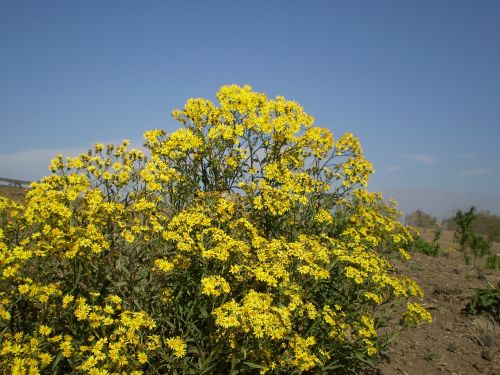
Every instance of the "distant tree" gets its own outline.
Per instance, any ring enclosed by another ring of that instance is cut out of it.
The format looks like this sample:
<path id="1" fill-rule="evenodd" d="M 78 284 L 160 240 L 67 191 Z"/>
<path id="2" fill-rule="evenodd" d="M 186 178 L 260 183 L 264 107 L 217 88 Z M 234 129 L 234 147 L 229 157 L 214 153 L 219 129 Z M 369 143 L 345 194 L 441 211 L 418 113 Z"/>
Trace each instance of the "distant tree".
<path id="1" fill-rule="evenodd" d="M 405 219 L 405 224 L 412 226 L 426 228 L 432 228 L 436 226 L 437 222 L 436 218 L 430 215 L 419 209 L 412 213 L 407 215 Z"/>

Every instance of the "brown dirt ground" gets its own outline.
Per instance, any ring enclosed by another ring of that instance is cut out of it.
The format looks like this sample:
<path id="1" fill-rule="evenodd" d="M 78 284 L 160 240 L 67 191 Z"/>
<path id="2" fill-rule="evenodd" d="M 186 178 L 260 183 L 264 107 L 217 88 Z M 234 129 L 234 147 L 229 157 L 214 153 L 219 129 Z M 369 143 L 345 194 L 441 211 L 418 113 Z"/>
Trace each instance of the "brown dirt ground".
<path id="1" fill-rule="evenodd" d="M 500 375 L 500 325 L 487 316 L 471 316 L 462 312 L 477 288 L 486 288 L 489 284 L 500 288 L 500 272 L 486 269 L 481 266 L 478 273 L 474 266 L 465 264 L 462 253 L 458 251 L 451 231 L 444 231 L 440 242 L 442 254 L 436 257 L 429 256 L 419 253 L 412 253 L 412 260 L 396 264 L 398 271 L 416 280 L 425 292 L 424 305 L 433 314 L 433 323 L 420 325 L 403 332 L 391 345 L 387 353 L 387 358 L 377 366 L 376 373 L 383 375 L 408 374 L 406 375 L 449 374 L 460 375 L 471 374 Z M 418 229 L 424 239 L 432 241 L 433 231 L 426 229 Z M 500 255 L 500 243 L 495 243 L 492 251 Z"/>

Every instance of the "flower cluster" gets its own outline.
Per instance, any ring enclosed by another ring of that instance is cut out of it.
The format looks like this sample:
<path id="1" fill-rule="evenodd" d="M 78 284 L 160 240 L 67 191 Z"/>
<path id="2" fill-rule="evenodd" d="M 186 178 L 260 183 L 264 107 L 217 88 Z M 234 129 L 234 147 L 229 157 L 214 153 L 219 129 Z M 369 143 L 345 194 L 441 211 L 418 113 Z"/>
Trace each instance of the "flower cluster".
<path id="1" fill-rule="evenodd" d="M 375 356 L 385 339 L 377 334 L 383 315 L 396 304 L 407 306 L 401 321 L 404 326 L 432 320 L 429 313 L 417 302 L 423 293 L 414 281 L 395 272 L 387 255 L 394 252 L 407 259 L 405 248 L 413 234 L 396 220 L 399 214 L 394 204 L 387 204 L 379 194 L 365 190 L 372 166 L 364 157 L 359 141 L 350 132 L 336 139 L 328 129 L 314 126 L 314 120 L 298 103 L 279 97 L 272 99 L 245 86 L 223 86 L 217 94 L 219 106 L 206 99 L 190 99 L 183 108 L 173 111 L 173 115 L 184 127 L 170 134 L 158 129 L 145 132 L 145 152 L 129 148 L 128 140 L 117 146 L 97 144 L 87 153 L 71 158 L 55 157 L 50 166 L 52 174 L 31 185 L 24 205 L 0 198 L 0 368 L 10 374 L 67 373 L 108 374 L 185 373 L 222 373 L 260 369 L 261 373 L 284 373 L 353 369 Z"/>

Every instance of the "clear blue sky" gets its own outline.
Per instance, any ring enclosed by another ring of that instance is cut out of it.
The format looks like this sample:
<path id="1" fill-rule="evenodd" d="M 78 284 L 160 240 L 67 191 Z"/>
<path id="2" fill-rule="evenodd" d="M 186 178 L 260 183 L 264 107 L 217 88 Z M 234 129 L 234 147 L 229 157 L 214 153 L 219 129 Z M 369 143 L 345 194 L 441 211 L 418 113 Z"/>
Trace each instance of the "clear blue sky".
<path id="1" fill-rule="evenodd" d="M 497 194 L 500 190 L 500 0 L 452 1 L 140 1 L 103 1 L 1 1 L 0 6 L 0 176 L 33 179 L 47 173 L 46 165 L 50 156 L 58 152 L 73 153 L 85 149 L 97 141 L 114 142 L 127 138 L 140 145 L 144 130 L 161 127 L 171 131 L 178 127 L 170 116 L 171 109 L 182 106 L 188 97 L 212 97 L 221 85 L 230 83 L 249 84 L 270 96 L 282 95 L 300 102 L 320 125 L 329 127 L 336 136 L 350 130 L 361 139 L 367 158 L 373 162 L 377 171 L 370 184 L 373 190 L 402 187 Z"/>

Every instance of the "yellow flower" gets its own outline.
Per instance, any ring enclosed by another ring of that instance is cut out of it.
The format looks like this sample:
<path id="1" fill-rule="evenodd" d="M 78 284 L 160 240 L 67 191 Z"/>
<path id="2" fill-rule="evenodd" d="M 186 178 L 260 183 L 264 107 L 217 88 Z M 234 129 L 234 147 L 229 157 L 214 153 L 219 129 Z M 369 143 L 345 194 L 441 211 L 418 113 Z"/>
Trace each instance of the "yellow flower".
<path id="1" fill-rule="evenodd" d="M 87 319 L 89 312 L 90 314 L 91 308 L 90 306 L 86 304 L 81 304 L 83 305 L 78 306 L 76 310 L 74 311 L 74 315 L 76 316 L 78 320 L 83 320 Z"/>
<path id="2" fill-rule="evenodd" d="M 120 304 L 121 304 L 122 300 L 121 297 L 120 297 L 116 295 L 111 295 L 107 297 L 109 298 L 108 299 L 112 302 L 117 305 Z"/>
<path id="3" fill-rule="evenodd" d="M 113 307 L 109 305 L 105 305 L 104 309 L 102 310 L 107 314 L 113 314 L 114 312 L 114 311 Z"/>
<path id="4" fill-rule="evenodd" d="M 143 352 L 139 352 L 137 355 L 137 359 L 139 363 L 143 364 L 147 362 L 148 358 L 147 354 Z"/>
<path id="5" fill-rule="evenodd" d="M 187 345 L 183 339 L 178 336 L 172 338 L 168 338 L 166 341 L 167 346 L 172 350 L 173 350 L 175 356 L 179 358 L 181 358 L 185 356 L 186 355 L 186 351 Z"/>
<path id="6" fill-rule="evenodd" d="M 156 267 L 160 270 L 164 272 L 168 272 L 174 269 L 174 263 L 171 262 L 165 259 L 156 259 L 155 262 Z"/>
<path id="7" fill-rule="evenodd" d="M 46 353 L 40 353 L 38 356 L 40 360 L 41 361 L 43 366 L 45 366 L 51 363 L 52 361 L 52 356 L 50 354 Z"/>
<path id="8" fill-rule="evenodd" d="M 223 277 L 219 276 L 211 276 L 202 278 L 201 282 L 202 286 L 202 294 L 215 296 L 219 296 L 223 293 L 229 293 L 231 289 L 229 284 Z"/>
<path id="9" fill-rule="evenodd" d="M 18 289 L 21 294 L 25 294 L 29 292 L 30 288 L 30 285 L 28 284 L 23 284 L 18 287 Z"/>
<path id="10" fill-rule="evenodd" d="M 125 240 L 126 242 L 131 243 L 135 240 L 135 236 L 129 231 L 124 231 L 122 234 L 122 236 Z"/>
<path id="11" fill-rule="evenodd" d="M 39 328 L 39 330 L 40 334 L 44 336 L 48 336 L 52 331 L 53 330 L 49 327 L 45 325 L 41 325 Z"/>
<path id="12" fill-rule="evenodd" d="M 59 346 L 60 348 L 63 352 L 63 357 L 68 358 L 70 357 L 73 351 L 71 341 L 68 340 L 66 341 L 61 342 Z"/>
<path id="13" fill-rule="evenodd" d="M 411 324 L 417 324 L 423 321 L 427 321 L 428 323 L 432 323 L 432 316 L 424 307 L 417 303 L 408 303 L 406 311 L 404 315 L 405 321 Z"/>
<path id="14" fill-rule="evenodd" d="M 411 259 L 411 255 L 405 250 L 401 248 L 400 247 L 399 252 L 402 258 L 406 260 L 410 260 Z"/>

